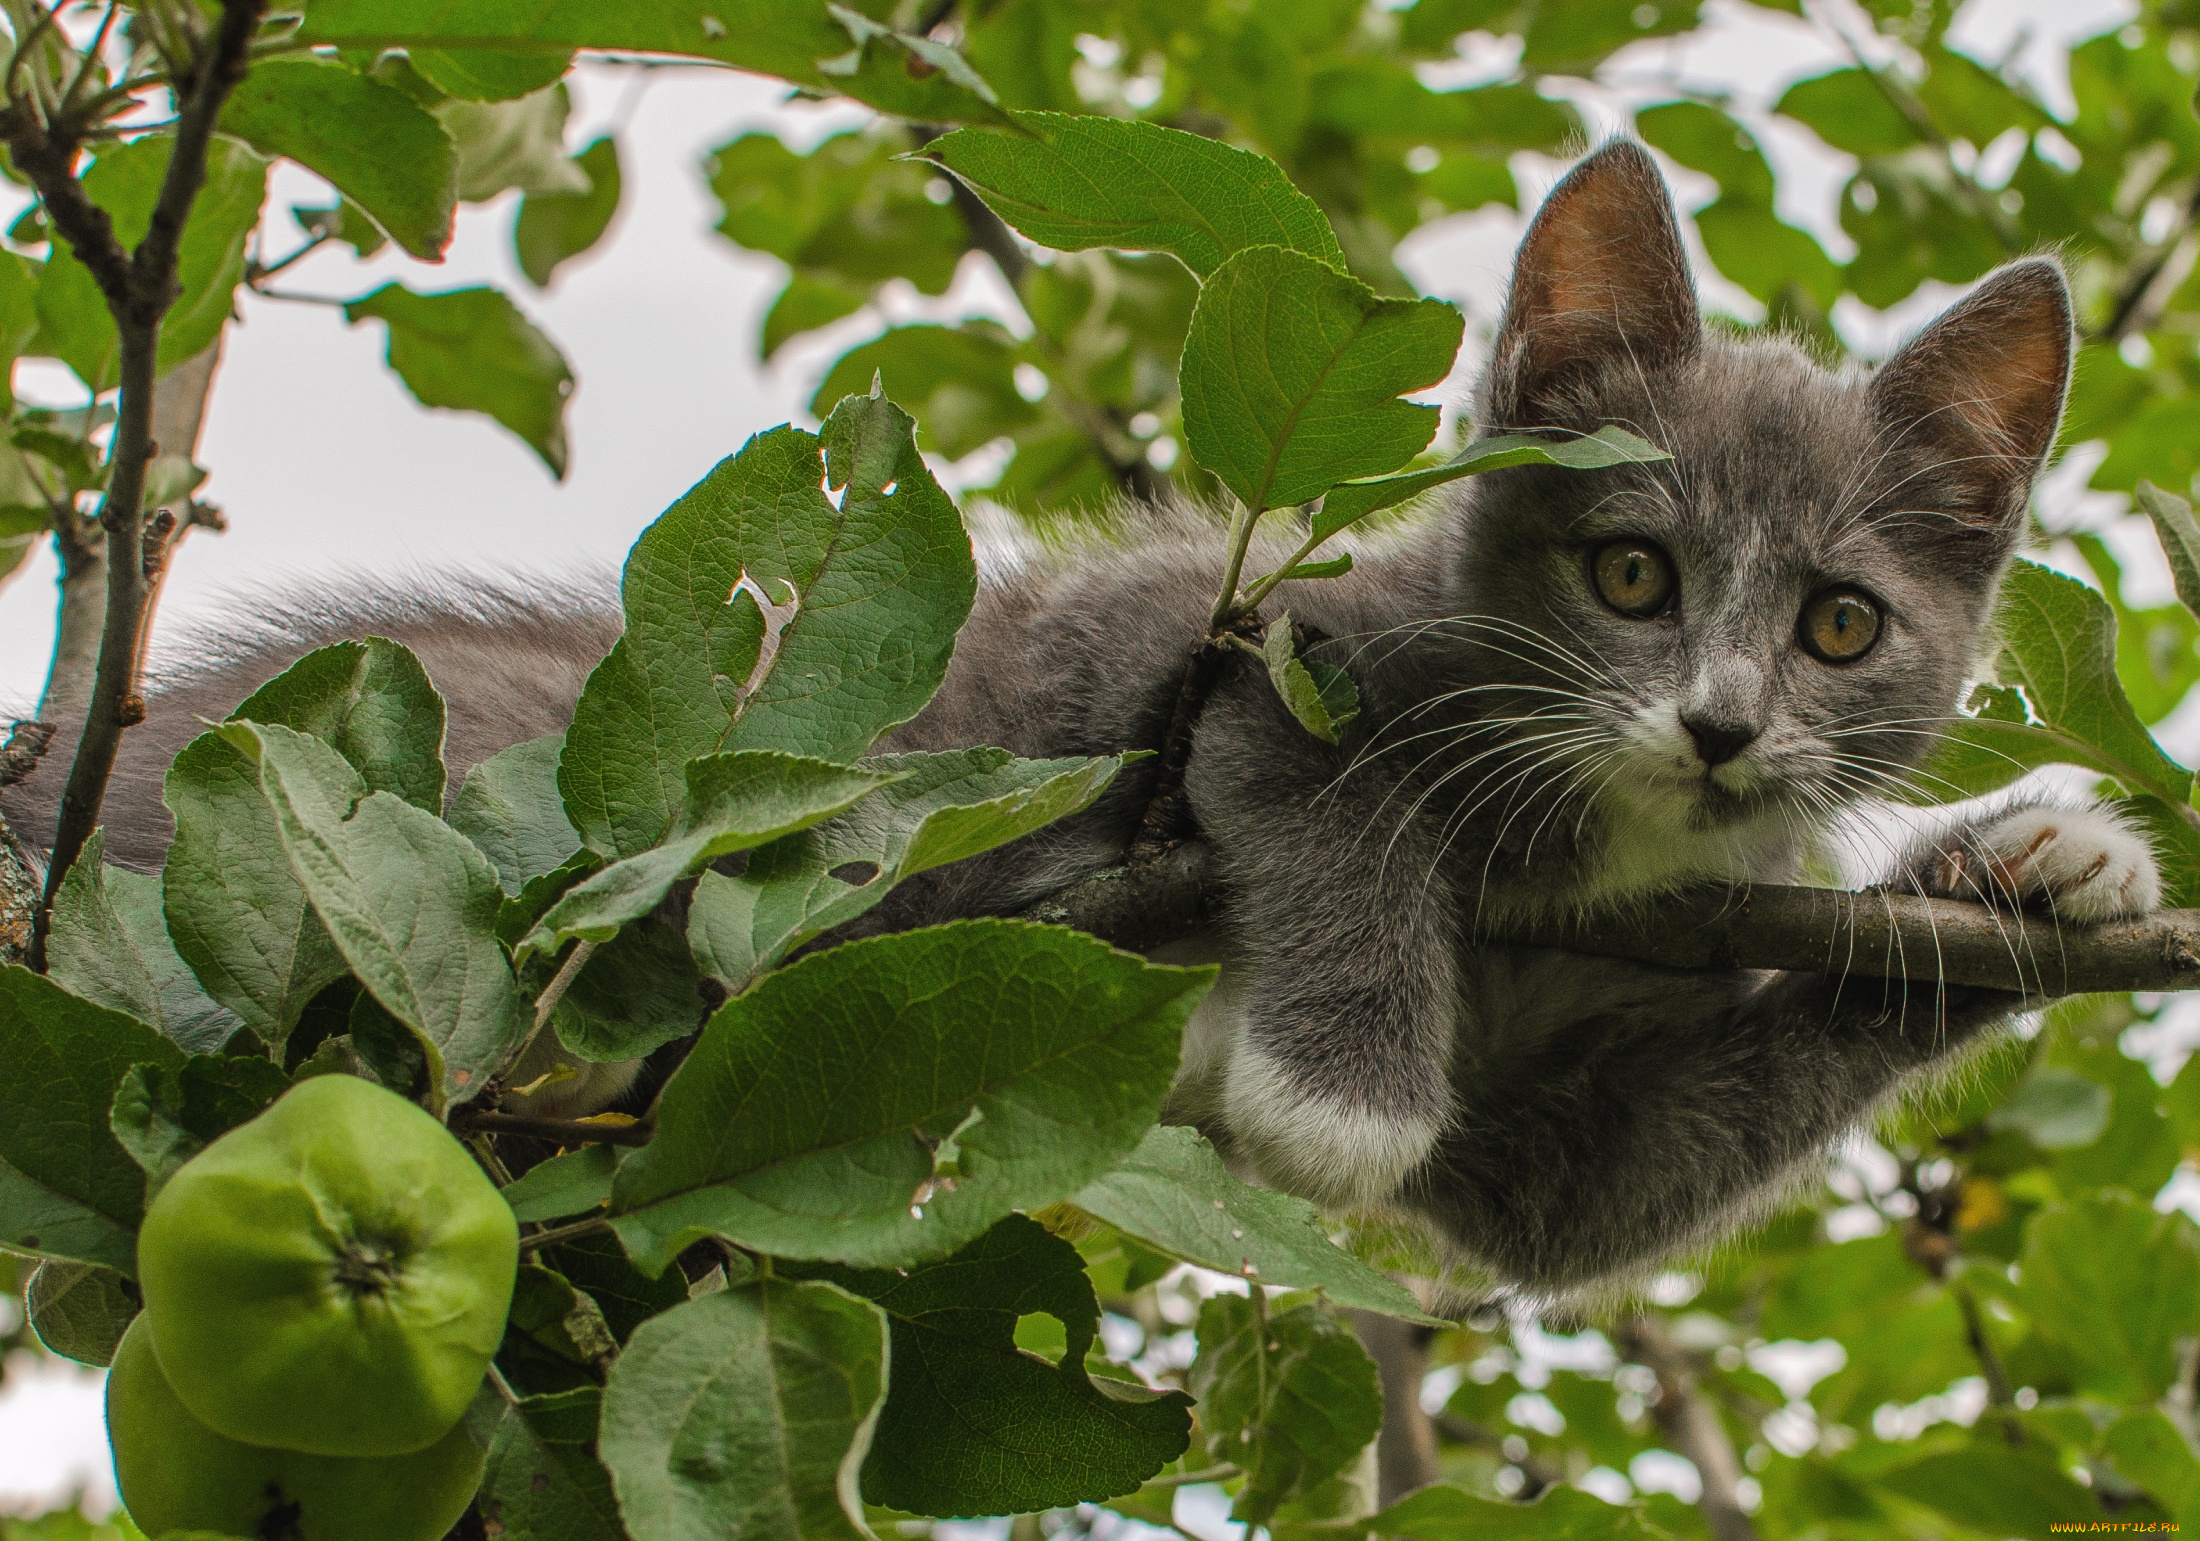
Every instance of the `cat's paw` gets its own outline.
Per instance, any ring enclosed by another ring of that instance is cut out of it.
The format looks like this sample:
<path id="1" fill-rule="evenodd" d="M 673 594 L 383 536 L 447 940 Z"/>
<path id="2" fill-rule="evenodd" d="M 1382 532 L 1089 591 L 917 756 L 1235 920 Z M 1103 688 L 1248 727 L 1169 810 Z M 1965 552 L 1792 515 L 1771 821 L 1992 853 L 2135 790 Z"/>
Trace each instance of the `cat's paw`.
<path id="1" fill-rule="evenodd" d="M 1969 899 L 2007 910 L 2028 904 L 2050 910 L 2060 919 L 2081 922 L 2112 920 L 2144 913 L 2156 907 L 2162 894 L 2159 868 L 2148 838 L 2114 811 L 2098 806 L 2071 807 L 2032 805 L 1961 827 L 1941 840 L 1926 885 L 1938 895 Z"/>
<path id="2" fill-rule="evenodd" d="M 1225 1087 L 1223 1119 L 1234 1145 L 1251 1163 L 1265 1184 L 1334 1209 L 1380 1204 L 1394 1196 L 1407 1174 L 1428 1158 L 1442 1132 L 1442 1119 L 1406 1110 L 1378 1110 L 1349 1104 L 1303 1089 L 1282 1066 L 1249 1046 L 1241 1045 L 1231 1059 Z"/>

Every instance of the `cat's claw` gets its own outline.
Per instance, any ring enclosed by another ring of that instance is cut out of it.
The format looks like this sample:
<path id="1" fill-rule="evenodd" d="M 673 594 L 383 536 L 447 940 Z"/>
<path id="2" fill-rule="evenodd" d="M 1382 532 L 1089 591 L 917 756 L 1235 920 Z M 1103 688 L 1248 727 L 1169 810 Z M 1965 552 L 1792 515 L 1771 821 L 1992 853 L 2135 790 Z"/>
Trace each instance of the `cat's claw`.
<path id="1" fill-rule="evenodd" d="M 2159 868 L 2148 838 L 2120 815 L 2106 808 L 2034 805 L 1961 827 L 1941 841 L 1926 884 L 1935 894 L 1974 900 L 2003 910 L 2028 905 L 2049 910 L 2060 919 L 2084 923 L 2130 917 L 2155 909 L 2162 893 Z"/>

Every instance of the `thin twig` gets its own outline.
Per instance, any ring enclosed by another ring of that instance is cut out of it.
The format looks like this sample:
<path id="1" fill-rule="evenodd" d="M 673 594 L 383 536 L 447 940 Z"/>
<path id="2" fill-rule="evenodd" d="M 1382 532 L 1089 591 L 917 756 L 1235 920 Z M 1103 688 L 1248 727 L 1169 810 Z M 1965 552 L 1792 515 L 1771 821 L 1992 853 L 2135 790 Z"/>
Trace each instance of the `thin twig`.
<path id="1" fill-rule="evenodd" d="M 654 1126 L 645 1122 L 627 1124 L 597 1123 L 588 1121 L 539 1118 L 489 1111 L 464 1112 L 453 1118 L 454 1127 L 483 1134 L 506 1134 L 550 1140 L 569 1146 L 592 1143 L 636 1147 L 648 1144 L 655 1134 Z"/>
<path id="2" fill-rule="evenodd" d="M 1696 1467 L 1702 1484 L 1697 1506 L 1714 1541 L 1762 1541 L 1736 1496 L 1741 1473 L 1734 1446 L 1716 1409 L 1699 1394 L 1696 1368 L 1668 1335 L 1660 1318 L 1644 1313 L 1621 1325 L 1617 1334 L 1626 1353 L 1650 1369 L 1657 1377 L 1659 1394 L 1652 1411 L 1671 1444 Z"/>
<path id="3" fill-rule="evenodd" d="M 593 1216 L 559 1226 L 546 1228 L 521 1238 L 520 1249 L 524 1252 L 538 1250 L 584 1236 L 596 1234 L 609 1230 L 612 1224 L 607 1217 Z"/>
<path id="4" fill-rule="evenodd" d="M 151 589 L 144 563 L 144 494 L 147 465 L 157 450 L 150 432 L 161 321 L 177 297 L 180 242 L 191 207 L 205 180 L 209 147 L 219 109 L 240 75 L 265 0 L 226 0 L 211 46 L 193 65 L 192 77 L 174 82 L 181 104 L 168 166 L 143 240 L 126 256 L 107 214 L 92 202 L 74 173 L 79 130 L 57 117 L 52 134 L 9 107 L 6 135 L 18 166 L 34 181 L 54 225 L 96 279 L 116 322 L 120 355 L 118 415 L 100 521 L 106 533 L 108 597 L 94 687 L 62 800 L 33 951 L 39 962 L 54 896 L 98 820 L 122 733 L 146 714 L 136 686 Z"/>

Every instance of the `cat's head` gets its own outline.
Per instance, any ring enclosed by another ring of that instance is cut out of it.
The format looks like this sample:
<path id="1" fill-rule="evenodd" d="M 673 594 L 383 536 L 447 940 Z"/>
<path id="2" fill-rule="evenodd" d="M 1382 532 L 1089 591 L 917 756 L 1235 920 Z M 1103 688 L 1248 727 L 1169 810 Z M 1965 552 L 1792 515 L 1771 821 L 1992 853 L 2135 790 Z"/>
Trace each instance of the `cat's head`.
<path id="1" fill-rule="evenodd" d="M 1876 372 L 1825 369 L 1785 340 L 1743 337 L 1703 327 L 1670 198 L 1655 165 L 1638 145 L 1617 141 L 1581 163 L 1551 193 L 1522 242 L 1508 304 L 1476 405 L 1481 432 L 1623 426 L 1669 451 L 1672 461 L 1589 473 L 1524 468 L 1484 478 L 1469 498 L 1455 578 L 1463 625 L 1538 689 L 1512 696 L 1516 743 L 1534 745 L 1579 798 L 1677 833 L 1825 824 L 1839 807 L 1890 782 L 1927 753 L 1973 662 L 2000 577 L 2024 530 L 2031 486 L 2056 435 L 2071 363 L 2072 317 L 2062 270 L 2045 258 L 2014 262 L 1992 274 Z"/>

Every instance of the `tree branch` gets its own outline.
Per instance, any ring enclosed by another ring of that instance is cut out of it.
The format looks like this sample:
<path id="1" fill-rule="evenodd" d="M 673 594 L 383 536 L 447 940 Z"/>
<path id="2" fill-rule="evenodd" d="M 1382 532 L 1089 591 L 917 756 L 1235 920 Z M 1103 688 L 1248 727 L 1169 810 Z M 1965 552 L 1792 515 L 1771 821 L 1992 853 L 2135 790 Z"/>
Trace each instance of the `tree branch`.
<path id="1" fill-rule="evenodd" d="M 1967 902 L 1886 893 L 1759 885 L 1745 890 L 1710 889 L 1678 894 L 1632 914 L 1595 919 L 1516 922 L 1485 931 L 1491 942 L 1550 947 L 1684 969 L 1770 969 L 1994 988 L 2043 999 L 2079 993 L 2200 990 L 2200 910 L 2164 910 L 2138 919 L 2094 925 L 2057 922 L 2051 915 L 2001 913 Z M 1177 847 L 1149 866 L 1104 872 L 1070 887 L 1026 912 L 1029 919 L 1074 926 L 1136 951 L 1191 936 L 1220 912 L 1219 877 L 1208 849 L 1195 843 Z"/>
<path id="2" fill-rule="evenodd" d="M 163 319 L 176 298 L 179 248 L 191 207 L 205 179 L 207 154 L 218 110 L 242 73 L 265 0 L 226 0 L 212 39 L 194 58 L 190 76 L 173 82 L 180 104 L 172 151 L 146 235 L 133 253 L 124 254 L 109 216 L 89 199 L 73 170 L 83 125 L 62 115 L 43 127 L 14 102 L 7 111 L 6 135 L 17 164 L 34 181 L 53 223 L 97 281 L 117 325 L 120 361 L 118 415 L 100 521 L 106 535 L 107 602 L 92 693 L 64 792 L 33 947 L 33 963 L 39 962 L 51 904 L 67 871 L 97 823 L 122 732 L 145 716 L 137 682 L 150 586 L 146 563 L 143 497 L 147 464 L 157 450 L 151 431 L 157 352 Z"/>
<path id="3" fill-rule="evenodd" d="M 1648 1314 L 1636 1316 L 1620 1327 L 1618 1333 L 1623 1351 L 1655 1373 L 1660 1393 L 1651 1411 L 1676 1450 L 1696 1466 L 1702 1485 L 1698 1506 L 1713 1541 L 1762 1541 L 1735 1493 L 1742 1472 L 1732 1442 L 1716 1410 L 1698 1391 L 1696 1369 L 1667 1334 L 1662 1321 Z"/>

